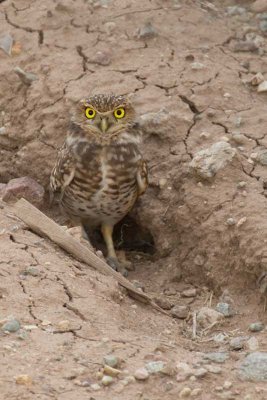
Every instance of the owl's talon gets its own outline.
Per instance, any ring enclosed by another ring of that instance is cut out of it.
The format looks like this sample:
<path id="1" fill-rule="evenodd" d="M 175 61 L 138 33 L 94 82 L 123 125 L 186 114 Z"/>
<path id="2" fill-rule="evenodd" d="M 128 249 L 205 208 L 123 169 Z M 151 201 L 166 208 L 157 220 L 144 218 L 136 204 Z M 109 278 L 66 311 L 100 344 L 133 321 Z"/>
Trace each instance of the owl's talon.
<path id="1" fill-rule="evenodd" d="M 113 257 L 107 257 L 107 259 L 106 260 L 109 266 L 116 271 L 118 271 L 118 261 Z"/>
<path id="2" fill-rule="evenodd" d="M 112 257 L 107 257 L 107 262 L 111 268 L 118 272 L 119 272 L 125 277 L 129 276 L 128 275 L 128 271 L 127 270 L 116 258 Z"/>

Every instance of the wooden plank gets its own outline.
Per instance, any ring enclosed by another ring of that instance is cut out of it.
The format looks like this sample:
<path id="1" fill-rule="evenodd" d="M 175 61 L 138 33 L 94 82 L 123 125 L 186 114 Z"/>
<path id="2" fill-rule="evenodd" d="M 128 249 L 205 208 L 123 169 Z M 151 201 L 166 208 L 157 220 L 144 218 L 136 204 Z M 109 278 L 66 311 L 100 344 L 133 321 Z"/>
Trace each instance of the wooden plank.
<path id="1" fill-rule="evenodd" d="M 73 256 L 78 260 L 88 265 L 98 271 L 106 275 L 110 275 L 114 277 L 120 285 L 127 289 L 130 296 L 144 303 L 150 304 L 154 308 L 167 315 L 170 315 L 162 309 L 156 304 L 153 301 L 149 295 L 139 291 L 124 277 L 119 273 L 114 270 L 105 262 L 94 254 L 91 250 L 69 234 L 59 225 L 23 198 L 16 202 L 12 209 L 13 213 L 29 226 L 33 231 L 42 236 L 48 237 L 51 241 L 55 243 Z"/>

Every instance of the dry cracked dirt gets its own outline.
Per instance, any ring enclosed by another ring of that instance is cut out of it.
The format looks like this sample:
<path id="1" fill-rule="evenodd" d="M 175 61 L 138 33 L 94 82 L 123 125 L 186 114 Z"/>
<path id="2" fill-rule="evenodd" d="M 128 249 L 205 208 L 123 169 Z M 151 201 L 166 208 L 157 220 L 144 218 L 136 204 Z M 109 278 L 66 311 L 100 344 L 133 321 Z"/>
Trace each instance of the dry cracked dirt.
<path id="1" fill-rule="evenodd" d="M 4 184 L 17 177 L 31 176 L 47 190 L 49 177 L 58 149 L 63 141 L 73 103 L 87 94 L 106 92 L 130 95 L 138 112 L 138 119 L 144 138 L 143 151 L 149 164 L 150 186 L 127 220 L 117 229 L 117 243 L 136 267 L 129 274 L 129 279 L 155 298 L 159 304 L 175 317 L 162 314 L 128 297 L 113 278 L 102 275 L 71 257 L 48 240 L 36 235 L 14 216 L 11 206 L 2 202 L 0 208 L 0 385 L 0 399 L 82 400 L 123 399 L 149 400 L 191 398 L 206 400 L 223 399 L 262 400 L 267 398 L 266 272 L 267 263 L 267 141 L 266 84 L 261 82 L 267 80 L 267 1 L 105 0 L 1 0 L 0 5 L 0 44 L 13 39 L 10 55 L 0 48 L 0 183 Z M 66 224 L 56 208 L 50 210 L 44 202 L 43 211 L 62 225 Z"/>

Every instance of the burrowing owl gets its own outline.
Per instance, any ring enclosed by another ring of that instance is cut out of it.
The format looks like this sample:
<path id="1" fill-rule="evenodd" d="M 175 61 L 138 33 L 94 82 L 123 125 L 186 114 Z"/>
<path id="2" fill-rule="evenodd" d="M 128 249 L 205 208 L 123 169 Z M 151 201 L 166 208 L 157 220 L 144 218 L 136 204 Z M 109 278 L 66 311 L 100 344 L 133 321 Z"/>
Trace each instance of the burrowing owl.
<path id="1" fill-rule="evenodd" d="M 114 248 L 112 235 L 114 225 L 122 219 L 130 210 L 139 196 L 145 191 L 148 183 L 147 178 L 147 169 L 146 164 L 138 148 L 140 137 L 139 133 L 133 129 L 135 111 L 129 100 L 122 96 L 104 95 L 95 95 L 80 101 L 75 109 L 65 142 L 58 155 L 57 161 L 51 175 L 50 188 L 52 193 L 60 192 L 59 200 L 63 209 L 74 222 L 81 224 L 84 231 L 100 226 L 103 237 L 107 247 L 108 261 L 113 268 L 119 270 L 119 265 Z"/>

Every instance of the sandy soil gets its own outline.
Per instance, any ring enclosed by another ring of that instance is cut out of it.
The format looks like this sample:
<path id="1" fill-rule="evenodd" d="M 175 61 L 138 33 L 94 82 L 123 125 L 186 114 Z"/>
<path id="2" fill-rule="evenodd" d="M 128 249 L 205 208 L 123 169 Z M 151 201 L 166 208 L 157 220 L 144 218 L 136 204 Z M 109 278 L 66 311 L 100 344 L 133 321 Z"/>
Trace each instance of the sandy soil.
<path id="1" fill-rule="evenodd" d="M 249 350 L 230 351 L 229 342 L 233 337 L 256 336 L 259 351 L 267 351 L 266 330 L 255 334 L 248 331 L 249 324 L 258 321 L 267 322 L 263 298 L 257 286 L 257 279 L 267 268 L 266 242 L 267 238 L 266 164 L 259 157 L 266 149 L 266 93 L 259 93 L 249 82 L 256 73 L 261 72 L 267 80 L 266 38 L 259 29 L 257 16 L 249 11 L 252 1 L 236 2 L 247 10 L 244 14 L 229 15 L 225 7 L 235 5 L 234 1 L 115 0 L 97 1 L 7 0 L 0 3 L 0 37 L 9 32 L 16 42 L 10 57 L 0 50 L 0 125 L 6 129 L 0 136 L 0 183 L 7 183 L 11 178 L 29 175 L 47 188 L 50 173 L 58 149 L 64 138 L 72 103 L 88 94 L 111 91 L 129 95 L 136 106 L 144 134 L 144 152 L 149 163 L 151 186 L 130 215 L 135 227 L 123 239 L 128 256 L 134 263 L 135 271 L 129 273 L 129 279 L 138 281 L 147 292 L 174 305 L 185 305 L 189 307 L 188 319 L 182 320 L 168 317 L 130 299 L 114 281 L 75 261 L 48 241 L 33 234 L 20 222 L 16 220 L 7 206 L 0 206 L 0 321 L 12 315 L 20 321 L 22 328 L 18 333 L 0 334 L 0 349 L 2 361 L 0 367 L 1 390 L 0 399 L 135 399 L 141 400 L 178 399 L 183 388 L 202 389 L 194 398 L 206 400 L 220 399 L 266 399 L 266 384 L 241 381 L 238 377 L 238 367 Z M 237 151 L 233 160 L 210 180 L 201 180 L 192 174 L 189 165 L 196 153 L 219 141 L 226 141 Z M 192 317 L 204 304 L 214 308 L 222 295 L 232 303 L 236 314 L 205 330 L 197 328 L 197 338 L 192 340 Z M 206 367 L 202 354 L 211 351 L 227 351 L 229 357 L 222 365 L 220 374 L 208 372 L 202 377 L 177 381 L 173 365 L 183 361 L 195 368 Z M 110 386 L 94 391 L 90 385 L 99 382 L 103 359 L 108 353 L 121 357 L 120 374 Z M 133 376 L 135 370 L 151 360 L 165 360 L 171 368 L 167 373 L 151 375 L 147 380 L 125 383 L 125 376 Z M 16 66 L 39 77 L 27 87 L 13 71 Z M 27 385 L 16 384 L 16 377 L 22 374 L 30 375 L 32 382 Z M 61 223 L 65 223 L 55 209 L 48 211 L 45 204 L 44 211 Z M 183 290 L 197 288 L 196 297 L 183 297 Z M 248 51 L 240 51 L 243 41 L 253 42 Z M 225 334 L 224 342 L 214 342 L 214 335 Z M 225 380 L 234 383 L 231 388 L 223 387 Z M 117 236 L 120 240 L 124 228 L 119 228 Z M 35 268 L 33 274 L 27 272 L 29 267 Z"/>

